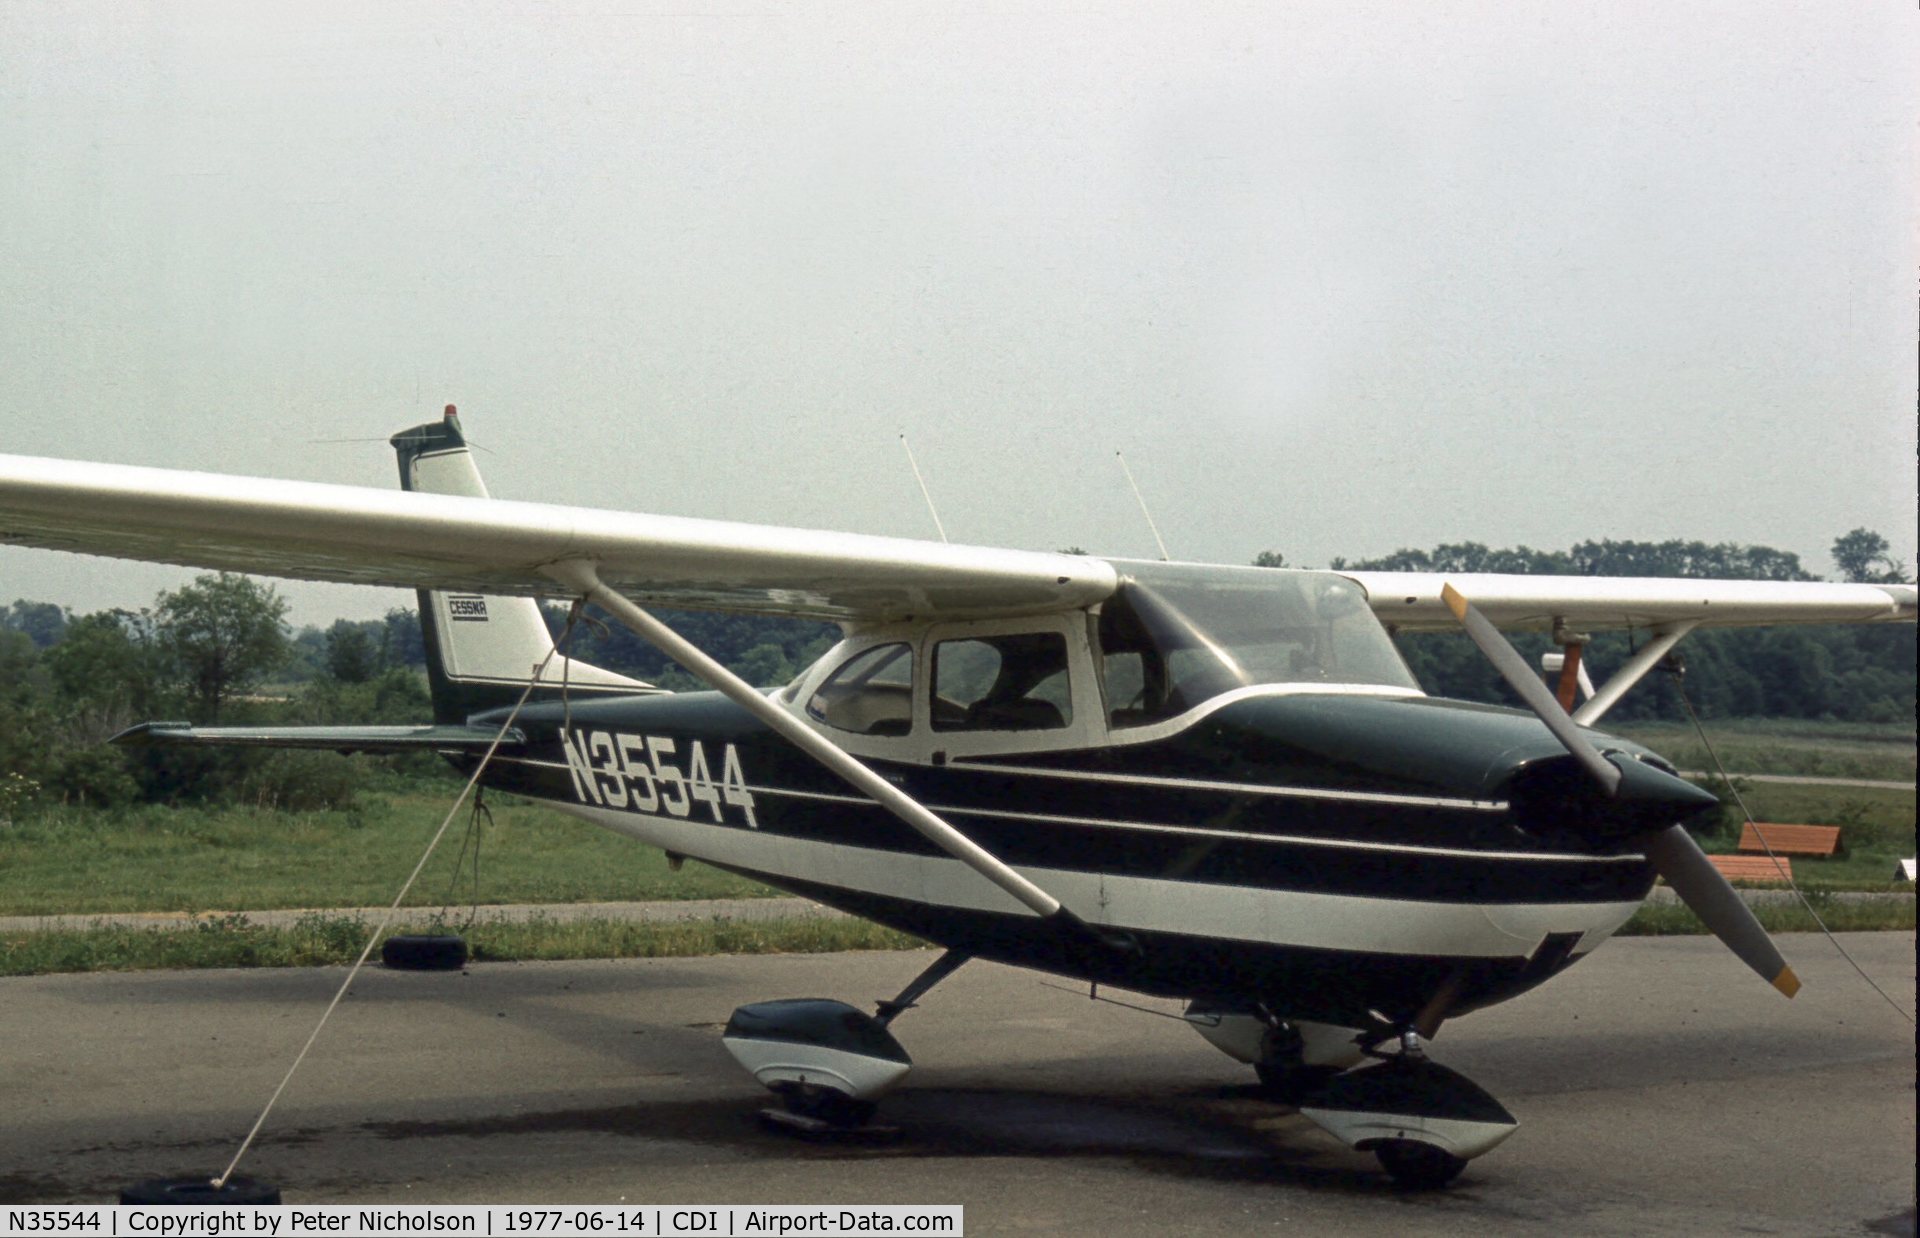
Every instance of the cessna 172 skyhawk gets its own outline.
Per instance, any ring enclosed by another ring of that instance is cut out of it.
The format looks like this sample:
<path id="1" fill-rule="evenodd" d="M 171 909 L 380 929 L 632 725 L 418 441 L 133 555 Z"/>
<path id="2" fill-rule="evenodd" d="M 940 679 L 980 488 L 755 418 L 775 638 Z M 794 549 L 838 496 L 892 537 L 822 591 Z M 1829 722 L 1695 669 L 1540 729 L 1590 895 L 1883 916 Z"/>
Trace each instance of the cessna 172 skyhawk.
<path id="1" fill-rule="evenodd" d="M 1405 1181 L 1437 1186 L 1510 1133 L 1515 1119 L 1483 1090 L 1427 1058 L 1423 1045 L 1444 1020 L 1529 991 L 1606 941 L 1663 875 L 1737 955 L 1790 997 L 1799 983 L 1748 911 L 1678 824 L 1716 803 L 1644 747 L 1587 729 L 1690 629 L 1707 624 L 1914 621 L 1913 587 L 1304 571 L 1107 560 L 490 500 L 450 407 L 445 418 L 395 436 L 404 493 L 0 455 L 0 542 L 276 575 L 419 588 L 436 719 L 422 727 L 210 728 L 151 723 L 122 738 L 147 743 L 253 743 L 353 750 L 432 749 L 468 771 L 499 741 L 482 783 L 550 803 L 601 826 L 925 937 L 947 952 L 874 1015 L 823 998 L 761 1003 L 735 1011 L 724 1042 L 806 1122 L 857 1125 L 911 1065 L 888 1025 L 956 967 L 976 956 L 1187 1002 L 1189 1021 L 1313 1120 Z M 837 620 L 841 643 L 781 690 L 755 690 L 658 622 L 640 602 Z M 717 690 L 676 695 L 558 655 L 532 599 L 543 594 L 596 602 Z M 1463 626 L 1531 705 L 1531 712 L 1426 697 L 1395 650 L 1390 631 Z M 1642 629 L 1648 643 L 1570 717 L 1497 628 L 1551 629 L 1564 644 L 1601 627 Z"/>

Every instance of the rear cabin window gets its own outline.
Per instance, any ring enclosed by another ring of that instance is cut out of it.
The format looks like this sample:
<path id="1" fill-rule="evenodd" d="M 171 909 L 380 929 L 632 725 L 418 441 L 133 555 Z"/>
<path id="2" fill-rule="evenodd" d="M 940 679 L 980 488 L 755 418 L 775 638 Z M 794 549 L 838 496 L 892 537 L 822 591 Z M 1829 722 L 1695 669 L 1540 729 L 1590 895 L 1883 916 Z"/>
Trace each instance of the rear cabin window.
<path id="1" fill-rule="evenodd" d="M 807 702 L 808 715 L 834 728 L 856 734 L 878 736 L 905 736 L 911 730 L 911 706 L 913 662 L 912 648 L 903 642 L 873 647 L 854 655 L 829 676 Z"/>
<path id="2" fill-rule="evenodd" d="M 941 641 L 934 649 L 931 724 L 934 731 L 1027 731 L 1065 728 L 1073 721 L 1066 640 L 1059 633 L 1031 633 Z"/>

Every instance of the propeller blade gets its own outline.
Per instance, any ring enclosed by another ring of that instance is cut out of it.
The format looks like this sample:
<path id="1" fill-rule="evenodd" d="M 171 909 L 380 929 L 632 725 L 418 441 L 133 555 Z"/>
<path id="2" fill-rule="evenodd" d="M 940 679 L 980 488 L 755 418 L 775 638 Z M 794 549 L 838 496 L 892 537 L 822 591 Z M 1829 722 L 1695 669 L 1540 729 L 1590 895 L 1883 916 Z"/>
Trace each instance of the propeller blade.
<path id="1" fill-rule="evenodd" d="M 1610 795 L 1615 794 L 1622 778 L 1621 771 L 1596 750 L 1530 667 L 1494 625 L 1449 584 L 1442 587 L 1442 598 L 1468 635 L 1506 681 L 1570 753 Z"/>
<path id="2" fill-rule="evenodd" d="M 1682 827 L 1677 824 L 1641 835 L 1633 841 L 1681 900 L 1739 958 L 1790 999 L 1801 985 L 1750 909 Z M 1450 585 L 1444 585 L 1442 598 L 1475 644 L 1574 758 L 1597 780 L 1610 797 L 1618 796 L 1627 774 L 1597 751 L 1501 632 Z M 1713 797 L 1682 781 L 1635 764 L 1627 799 L 1663 804 L 1676 812 L 1696 811 Z"/>
<path id="3" fill-rule="evenodd" d="M 1800 988 L 1799 980 L 1744 901 L 1708 859 L 1685 829 L 1677 825 L 1641 836 L 1635 843 L 1678 896 L 1733 953 L 1787 997 L 1792 998 Z"/>

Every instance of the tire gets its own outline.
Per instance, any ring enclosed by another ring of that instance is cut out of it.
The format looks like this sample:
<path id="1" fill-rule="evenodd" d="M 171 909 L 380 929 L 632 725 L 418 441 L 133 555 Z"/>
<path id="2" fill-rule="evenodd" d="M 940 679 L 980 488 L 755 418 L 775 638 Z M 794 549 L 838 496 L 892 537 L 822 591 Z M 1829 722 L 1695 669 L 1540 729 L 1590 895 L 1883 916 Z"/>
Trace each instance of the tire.
<path id="1" fill-rule="evenodd" d="M 180 1177 L 144 1180 L 120 1191 L 119 1202 L 123 1205 L 169 1205 L 192 1206 L 223 1205 L 279 1205 L 283 1202 L 278 1188 L 247 1177 L 234 1177 L 217 1190 L 206 1177 Z"/>
<path id="2" fill-rule="evenodd" d="M 875 1102 L 859 1100 L 833 1089 L 798 1086 L 783 1090 L 782 1099 L 789 1112 L 842 1128 L 853 1129 L 865 1125 L 878 1108 Z"/>
<path id="3" fill-rule="evenodd" d="M 382 945 L 382 961 L 389 968 L 406 970 L 445 971 L 460 970 L 469 960 L 468 948 L 464 938 L 456 935 L 397 935 L 386 938 Z"/>
<path id="4" fill-rule="evenodd" d="M 1466 1161 L 1430 1144 L 1403 1139 L 1378 1142 L 1372 1149 L 1383 1168 L 1399 1186 L 1411 1190 L 1434 1190 L 1444 1187 L 1456 1179 L 1465 1167 Z"/>

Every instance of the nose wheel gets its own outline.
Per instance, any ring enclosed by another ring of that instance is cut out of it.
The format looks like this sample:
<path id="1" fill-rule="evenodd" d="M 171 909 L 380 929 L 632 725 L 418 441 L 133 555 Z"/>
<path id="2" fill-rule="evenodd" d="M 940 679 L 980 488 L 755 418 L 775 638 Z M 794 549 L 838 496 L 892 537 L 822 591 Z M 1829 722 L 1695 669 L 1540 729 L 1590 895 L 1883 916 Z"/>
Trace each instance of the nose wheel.
<path id="1" fill-rule="evenodd" d="M 801 1125 L 818 1130 L 851 1131 L 866 1126 L 877 1110 L 877 1102 L 857 1098 L 837 1088 L 810 1084 L 790 1084 L 776 1089 L 785 1109 L 785 1115 L 771 1115 L 776 1122 L 781 1116 L 798 1119 L 799 1123 L 780 1122 L 783 1125 Z"/>
<path id="2" fill-rule="evenodd" d="M 843 1002 L 827 999 L 793 999 L 757 1003 L 735 1009 L 722 1036 L 723 1045 L 757 1080 L 780 1098 L 783 1109 L 761 1109 L 762 1120 L 775 1127 L 816 1137 L 891 1133 L 894 1128 L 871 1125 L 877 1100 L 903 1080 L 911 1068 L 911 1058 L 890 1032 L 887 1025 L 971 957 L 952 949 L 939 957 L 897 996 L 879 1003 L 878 1013 L 871 1016 Z"/>
<path id="3" fill-rule="evenodd" d="M 1435 1190 L 1450 1184 L 1465 1168 L 1467 1161 L 1433 1144 L 1410 1139 L 1381 1140 L 1371 1149 L 1383 1168 L 1398 1186 L 1411 1190 Z"/>
<path id="4" fill-rule="evenodd" d="M 1442 1188 L 1459 1176 L 1468 1161 L 1494 1148 L 1517 1128 L 1517 1121 L 1499 1102 L 1463 1075 L 1428 1060 L 1415 1030 L 1399 1030 L 1401 1049 L 1397 1054 L 1368 1053 L 1381 1060 L 1337 1076 L 1300 1101 L 1299 1113 L 1357 1151 L 1372 1152 L 1396 1184 L 1408 1189 L 1424 1190 Z"/>

